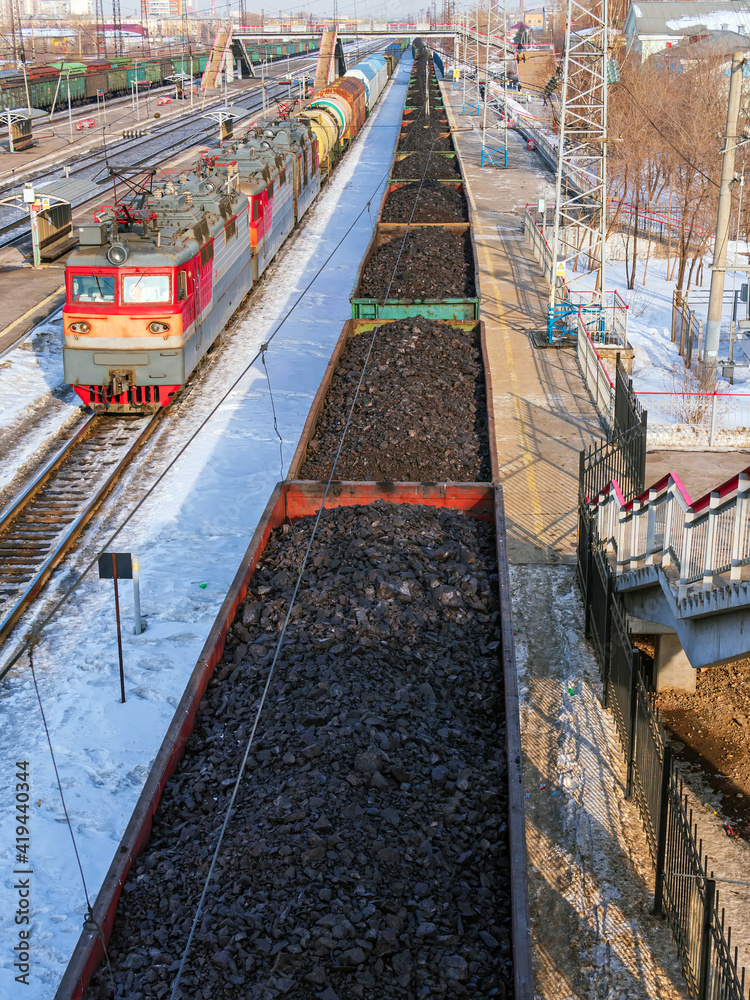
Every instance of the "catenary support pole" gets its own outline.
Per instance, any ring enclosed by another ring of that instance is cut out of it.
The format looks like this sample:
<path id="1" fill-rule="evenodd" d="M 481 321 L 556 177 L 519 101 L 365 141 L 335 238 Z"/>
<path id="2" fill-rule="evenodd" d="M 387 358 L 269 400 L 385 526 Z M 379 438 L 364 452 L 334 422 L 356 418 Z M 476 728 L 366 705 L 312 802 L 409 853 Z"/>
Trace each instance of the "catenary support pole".
<path id="1" fill-rule="evenodd" d="M 704 357 L 707 363 L 715 364 L 718 357 L 729 229 L 737 136 L 737 127 L 740 104 L 744 59 L 741 52 L 735 52 L 732 59 L 726 130 L 722 161 L 721 179 L 718 205 L 713 267 L 711 278 Z"/>

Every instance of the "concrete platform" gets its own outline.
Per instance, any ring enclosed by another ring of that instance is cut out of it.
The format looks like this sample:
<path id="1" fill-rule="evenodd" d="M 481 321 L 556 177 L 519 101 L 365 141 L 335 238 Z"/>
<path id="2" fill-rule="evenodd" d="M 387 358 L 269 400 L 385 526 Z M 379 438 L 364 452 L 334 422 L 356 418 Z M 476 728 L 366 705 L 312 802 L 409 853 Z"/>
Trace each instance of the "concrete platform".
<path id="1" fill-rule="evenodd" d="M 481 130 L 478 116 L 461 116 L 461 91 L 443 87 L 471 201 L 477 249 L 482 318 L 486 325 L 501 483 L 505 489 L 509 560 L 514 564 L 574 562 L 577 537 L 577 491 L 579 451 L 604 433 L 578 370 L 573 349 L 542 350 L 534 347 L 534 334 L 546 333 L 548 286 L 522 232 L 524 207 L 549 189 L 553 179 L 540 157 L 512 130 L 508 131 L 508 168 L 481 167 Z M 680 476 L 691 494 L 696 498 L 750 464 L 750 453 L 721 453 L 662 451 L 647 456 L 646 484 L 671 471 Z M 493 145 L 499 142 L 500 132 L 487 132 Z"/>
<path id="2" fill-rule="evenodd" d="M 508 168 L 481 167 L 481 129 L 477 116 L 461 116 L 461 92 L 445 88 L 448 104 L 456 114 L 454 140 L 462 162 L 472 208 L 478 259 L 482 318 L 485 322 L 493 388 L 493 401 L 501 483 L 505 492 L 509 559 L 513 564 L 574 562 L 577 530 L 576 509 L 579 451 L 602 433 L 599 420 L 580 376 L 572 350 L 540 350 L 533 347 L 533 332 L 545 329 L 548 288 L 523 234 L 523 209 L 549 186 L 551 176 L 535 153 L 529 152 L 520 136 L 509 130 Z"/>
<path id="3" fill-rule="evenodd" d="M 678 1000 L 684 993 L 673 945 L 661 922 L 648 914 L 649 853 L 636 807 L 620 798 L 625 773 L 612 715 L 602 708 L 598 667 L 583 637 L 583 613 L 572 564 L 575 560 L 579 451 L 603 433 L 570 349 L 535 349 L 531 335 L 545 326 L 548 288 L 521 232 L 524 206 L 550 187 L 551 176 L 535 153 L 529 152 L 519 136 L 510 133 L 508 168 L 480 167 L 481 137 L 476 118 L 459 118 L 455 138 L 468 183 L 475 224 L 482 314 L 486 326 L 500 475 L 505 494 L 514 625 L 519 662 L 523 772 L 535 997 L 544 1000 L 600 995 Z M 616 916 L 606 907 L 616 899 Z M 632 961 L 634 939 L 639 951 Z"/>

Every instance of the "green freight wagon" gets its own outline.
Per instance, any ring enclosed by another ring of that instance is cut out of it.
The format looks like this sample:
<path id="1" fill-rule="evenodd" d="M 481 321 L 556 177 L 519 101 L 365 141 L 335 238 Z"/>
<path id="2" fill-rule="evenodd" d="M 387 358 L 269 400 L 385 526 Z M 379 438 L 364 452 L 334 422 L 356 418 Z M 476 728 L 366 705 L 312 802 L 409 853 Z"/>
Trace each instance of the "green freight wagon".
<path id="1" fill-rule="evenodd" d="M 125 70 L 126 74 L 127 86 L 130 89 L 135 81 L 144 81 L 147 79 L 146 72 L 146 67 L 142 65 L 134 66 L 132 64 Z"/>
<path id="2" fill-rule="evenodd" d="M 126 70 L 121 68 L 116 69 L 111 69 L 108 73 L 108 91 L 110 95 L 115 95 L 128 93 L 129 89 Z"/>

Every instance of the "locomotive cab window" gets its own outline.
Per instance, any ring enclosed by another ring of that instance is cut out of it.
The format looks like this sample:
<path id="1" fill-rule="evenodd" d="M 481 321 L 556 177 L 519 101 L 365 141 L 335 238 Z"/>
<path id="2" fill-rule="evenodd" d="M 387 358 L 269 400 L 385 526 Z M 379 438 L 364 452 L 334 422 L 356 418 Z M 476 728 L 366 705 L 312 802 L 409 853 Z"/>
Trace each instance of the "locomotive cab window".
<path id="1" fill-rule="evenodd" d="M 185 300 L 187 297 L 187 271 L 181 271 L 178 273 L 177 286 L 177 297 L 178 301 Z"/>
<path id="2" fill-rule="evenodd" d="M 122 288 L 123 294 L 123 304 L 162 303 L 170 301 L 170 284 L 168 275 L 150 274 L 143 274 L 139 275 L 124 275 Z"/>
<path id="3" fill-rule="evenodd" d="M 115 303 L 115 277 L 102 274 L 72 274 L 71 302 Z"/>

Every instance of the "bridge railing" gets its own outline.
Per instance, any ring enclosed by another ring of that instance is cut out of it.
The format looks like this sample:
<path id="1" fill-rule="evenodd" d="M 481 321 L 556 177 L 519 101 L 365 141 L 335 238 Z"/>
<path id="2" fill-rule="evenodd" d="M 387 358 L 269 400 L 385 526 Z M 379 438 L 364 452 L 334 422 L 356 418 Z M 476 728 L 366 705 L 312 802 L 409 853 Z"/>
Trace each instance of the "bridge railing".
<path id="1" fill-rule="evenodd" d="M 653 565 L 672 568 L 678 580 L 678 599 L 685 599 L 690 586 L 700 584 L 704 591 L 712 589 L 721 575 L 723 584 L 741 581 L 743 567 L 750 564 L 750 467 L 693 503 L 678 476 L 668 475 L 631 501 L 625 502 L 617 482 L 613 481 L 596 497 L 590 499 L 599 537 L 609 553 L 615 572 L 620 574 Z"/>

